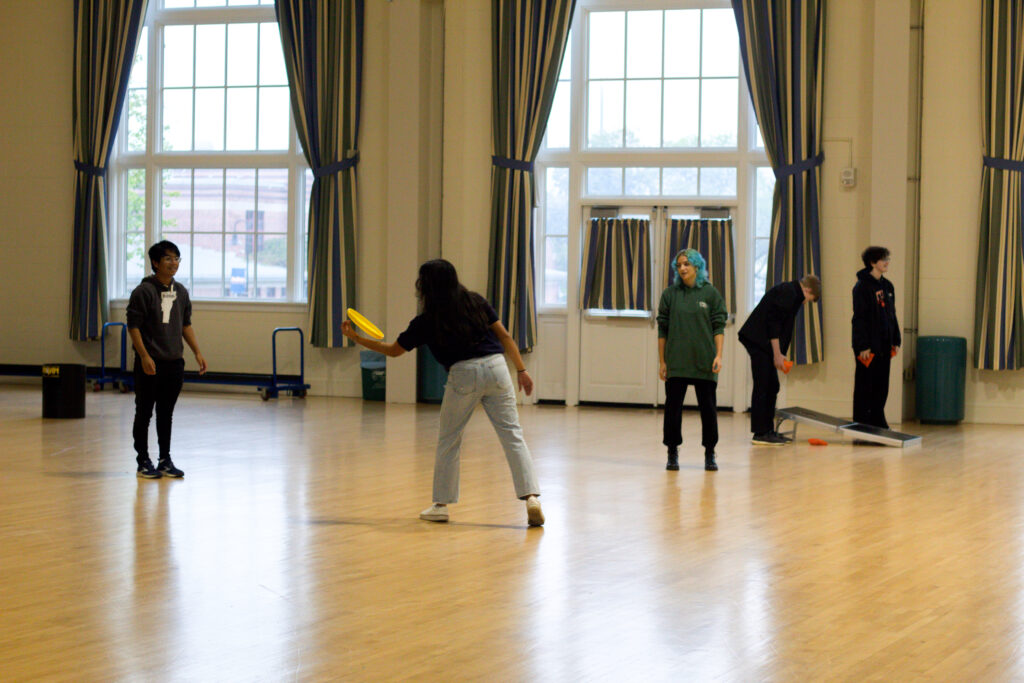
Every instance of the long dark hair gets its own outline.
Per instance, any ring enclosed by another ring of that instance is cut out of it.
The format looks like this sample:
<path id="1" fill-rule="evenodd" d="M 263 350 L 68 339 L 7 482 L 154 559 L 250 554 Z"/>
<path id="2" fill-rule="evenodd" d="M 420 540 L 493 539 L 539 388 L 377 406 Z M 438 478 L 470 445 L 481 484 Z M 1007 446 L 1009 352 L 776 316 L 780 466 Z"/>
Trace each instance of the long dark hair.
<path id="1" fill-rule="evenodd" d="M 455 267 L 445 259 L 434 259 L 420 265 L 416 288 L 422 307 L 422 312 L 438 340 L 473 347 L 486 333 L 488 323 L 483 297 L 468 290 L 459 283 Z"/>

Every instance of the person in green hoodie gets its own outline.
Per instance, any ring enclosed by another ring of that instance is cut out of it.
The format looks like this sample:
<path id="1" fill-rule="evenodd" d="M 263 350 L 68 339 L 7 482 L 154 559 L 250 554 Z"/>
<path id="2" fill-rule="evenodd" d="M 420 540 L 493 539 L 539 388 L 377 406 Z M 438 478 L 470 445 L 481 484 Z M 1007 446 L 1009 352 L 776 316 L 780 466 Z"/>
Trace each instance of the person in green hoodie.
<path id="1" fill-rule="evenodd" d="M 682 442 L 681 426 L 683 401 L 688 386 L 692 385 L 696 393 L 702 424 L 702 442 L 705 452 L 705 471 L 718 470 L 714 454 L 718 436 L 716 394 L 718 373 L 721 369 L 724 329 L 728 316 L 722 295 L 708 282 L 706 262 L 696 249 L 687 249 L 678 253 L 673 260 L 676 274 L 674 281 L 662 294 L 657 315 L 658 329 L 659 377 L 665 381 L 666 395 L 663 428 L 663 443 L 668 449 L 667 470 L 678 470 L 678 448 Z"/>

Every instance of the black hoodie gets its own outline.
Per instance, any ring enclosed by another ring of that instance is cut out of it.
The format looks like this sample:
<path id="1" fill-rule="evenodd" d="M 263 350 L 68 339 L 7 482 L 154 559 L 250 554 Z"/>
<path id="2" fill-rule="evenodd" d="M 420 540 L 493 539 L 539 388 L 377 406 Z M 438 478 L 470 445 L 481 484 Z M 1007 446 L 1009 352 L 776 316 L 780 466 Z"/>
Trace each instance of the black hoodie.
<path id="1" fill-rule="evenodd" d="M 182 332 L 183 328 L 191 325 L 191 304 L 188 292 L 180 283 L 173 279 L 169 285 L 163 285 L 156 276 L 148 276 L 131 293 L 126 312 L 127 328 L 132 329 L 139 329 L 146 350 L 154 360 L 168 361 L 181 359 L 183 354 L 183 343 Z"/>
<path id="2" fill-rule="evenodd" d="M 874 353 L 888 356 L 893 346 L 901 346 L 901 335 L 895 309 L 894 286 L 883 276 L 876 280 L 872 275 L 870 266 L 858 271 L 856 284 L 853 289 L 852 347 L 856 355 L 868 348 Z"/>

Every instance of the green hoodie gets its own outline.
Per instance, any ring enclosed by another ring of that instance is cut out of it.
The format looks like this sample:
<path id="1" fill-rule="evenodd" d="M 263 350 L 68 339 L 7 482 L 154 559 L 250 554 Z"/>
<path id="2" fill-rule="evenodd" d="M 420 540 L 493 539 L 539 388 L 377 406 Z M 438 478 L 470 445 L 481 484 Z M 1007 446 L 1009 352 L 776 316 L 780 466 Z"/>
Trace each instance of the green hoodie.
<path id="1" fill-rule="evenodd" d="M 723 334 L 728 315 L 721 295 L 709 282 L 690 287 L 683 284 L 673 284 L 663 291 L 659 305 L 657 318 L 659 339 L 665 338 L 665 358 L 668 378 L 677 377 L 717 381 L 717 374 L 711 371 L 716 352 L 714 336 Z"/>

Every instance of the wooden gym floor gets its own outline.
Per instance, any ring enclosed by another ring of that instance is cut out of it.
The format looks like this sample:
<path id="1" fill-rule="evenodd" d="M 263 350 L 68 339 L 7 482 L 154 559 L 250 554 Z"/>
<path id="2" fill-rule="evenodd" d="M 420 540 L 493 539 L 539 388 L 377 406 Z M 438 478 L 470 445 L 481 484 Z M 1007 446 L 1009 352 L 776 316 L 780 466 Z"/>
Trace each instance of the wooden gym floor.
<path id="1" fill-rule="evenodd" d="M 803 426 L 796 446 L 751 448 L 745 415 L 720 414 L 719 473 L 703 472 L 697 412 L 685 413 L 681 472 L 664 471 L 659 411 L 641 409 L 532 406 L 521 409 L 523 427 L 536 461 L 547 525 L 530 530 L 490 425 L 482 412 L 473 417 L 464 440 L 461 499 L 447 525 L 416 518 L 429 501 L 438 407 L 365 403 L 358 399 L 290 398 L 262 402 L 256 395 L 185 392 L 176 409 L 173 452 L 185 480 L 136 480 L 131 446 L 132 396 L 89 393 L 86 420 L 42 420 L 39 386 L 0 385 L 0 678 L 6 681 L 600 681 L 1019 680 L 1024 678 L 1024 428 L 1009 426 L 902 427 L 924 435 L 924 447 L 910 450 L 855 445 Z M 829 439 L 827 448 L 807 445 L 809 435 Z"/>

